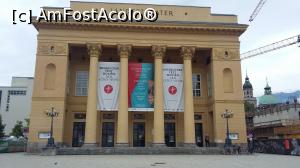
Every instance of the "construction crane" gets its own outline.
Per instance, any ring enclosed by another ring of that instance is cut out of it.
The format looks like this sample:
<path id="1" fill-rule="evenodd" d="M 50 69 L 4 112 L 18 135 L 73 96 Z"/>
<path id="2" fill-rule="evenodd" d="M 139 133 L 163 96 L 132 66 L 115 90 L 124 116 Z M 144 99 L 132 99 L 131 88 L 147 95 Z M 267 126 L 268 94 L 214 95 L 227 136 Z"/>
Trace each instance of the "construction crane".
<path id="1" fill-rule="evenodd" d="M 272 51 L 282 48 L 299 43 L 300 45 L 300 34 L 296 36 L 295 36 L 279 41 L 262 47 L 252 50 L 249 51 L 241 54 L 241 60 L 243 60 L 254 57 L 255 56 L 266 53 Z"/>
<path id="2" fill-rule="evenodd" d="M 266 3 L 267 0 L 260 0 L 258 4 L 250 17 L 249 21 L 251 21 L 249 22 L 253 21 L 260 11 L 265 3 Z"/>

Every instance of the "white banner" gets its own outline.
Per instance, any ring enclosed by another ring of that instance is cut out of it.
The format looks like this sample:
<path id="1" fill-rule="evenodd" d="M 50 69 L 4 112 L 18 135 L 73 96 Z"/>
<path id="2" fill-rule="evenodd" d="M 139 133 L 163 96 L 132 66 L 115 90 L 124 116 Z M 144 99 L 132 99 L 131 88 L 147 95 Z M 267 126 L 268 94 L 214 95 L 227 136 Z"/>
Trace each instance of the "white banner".
<path id="1" fill-rule="evenodd" d="M 100 62 L 99 65 L 98 74 L 99 78 L 98 85 L 98 110 L 109 111 L 117 111 L 118 109 L 119 95 L 119 69 L 120 63 L 118 62 Z"/>
<path id="2" fill-rule="evenodd" d="M 164 111 L 171 112 L 182 112 L 184 111 L 183 100 L 184 95 L 183 88 L 183 64 L 163 64 L 163 77 L 164 97 Z M 154 88 L 157 89 L 159 88 Z"/>

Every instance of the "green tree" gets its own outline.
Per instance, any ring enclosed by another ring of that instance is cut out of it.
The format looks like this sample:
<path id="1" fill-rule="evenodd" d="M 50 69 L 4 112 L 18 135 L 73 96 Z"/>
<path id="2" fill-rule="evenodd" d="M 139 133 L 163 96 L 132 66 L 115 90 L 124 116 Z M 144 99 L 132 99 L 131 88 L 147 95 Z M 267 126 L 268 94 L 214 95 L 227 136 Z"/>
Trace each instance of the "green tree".
<path id="1" fill-rule="evenodd" d="M 26 127 L 29 127 L 30 121 L 30 120 L 31 119 L 28 118 L 24 119 L 26 123 Z"/>
<path id="2" fill-rule="evenodd" d="M 245 101 L 244 105 L 245 109 L 245 112 L 254 112 L 255 111 L 255 107 L 254 104 L 250 103 L 246 101 Z"/>
<path id="3" fill-rule="evenodd" d="M 21 121 L 17 121 L 16 124 L 12 130 L 12 131 L 11 135 L 16 136 L 18 138 L 21 136 L 23 136 L 23 122 Z"/>
<path id="4" fill-rule="evenodd" d="M 2 117 L 0 113 L 0 138 L 4 137 L 5 135 L 4 130 L 6 125 L 2 123 Z"/>

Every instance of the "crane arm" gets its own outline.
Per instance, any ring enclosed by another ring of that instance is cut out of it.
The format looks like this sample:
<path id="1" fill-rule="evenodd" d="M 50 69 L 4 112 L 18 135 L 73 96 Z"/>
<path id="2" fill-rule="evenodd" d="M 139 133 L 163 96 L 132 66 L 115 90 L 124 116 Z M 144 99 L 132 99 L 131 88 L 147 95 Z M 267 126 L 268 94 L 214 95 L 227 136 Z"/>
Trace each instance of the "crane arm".
<path id="1" fill-rule="evenodd" d="M 285 47 L 295 44 L 300 43 L 300 33 L 299 35 L 288 38 L 271 44 L 261 47 L 257 49 L 251 50 L 247 52 L 241 54 L 241 60 L 244 60 L 255 56 L 269 52 L 275 50 Z"/>
<path id="2" fill-rule="evenodd" d="M 249 21 L 251 21 L 249 22 L 253 21 L 260 11 L 265 3 L 266 3 L 267 0 L 260 0 L 258 4 L 250 17 Z"/>

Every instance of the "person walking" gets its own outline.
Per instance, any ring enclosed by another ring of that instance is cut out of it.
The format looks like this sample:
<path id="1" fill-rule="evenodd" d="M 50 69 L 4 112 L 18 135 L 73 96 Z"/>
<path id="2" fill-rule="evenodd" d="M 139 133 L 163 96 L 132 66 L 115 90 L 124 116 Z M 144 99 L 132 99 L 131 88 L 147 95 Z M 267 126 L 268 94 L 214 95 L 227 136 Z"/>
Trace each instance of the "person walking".
<path id="1" fill-rule="evenodd" d="M 253 154 L 254 146 L 253 142 L 253 138 L 251 136 L 248 140 L 248 152 L 251 154 Z"/>
<path id="2" fill-rule="evenodd" d="M 209 136 L 207 134 L 205 137 L 205 145 L 206 147 L 210 147 Z"/>

